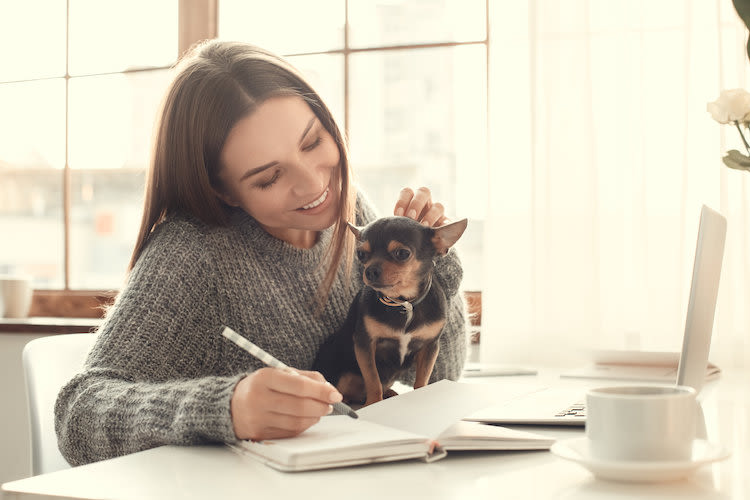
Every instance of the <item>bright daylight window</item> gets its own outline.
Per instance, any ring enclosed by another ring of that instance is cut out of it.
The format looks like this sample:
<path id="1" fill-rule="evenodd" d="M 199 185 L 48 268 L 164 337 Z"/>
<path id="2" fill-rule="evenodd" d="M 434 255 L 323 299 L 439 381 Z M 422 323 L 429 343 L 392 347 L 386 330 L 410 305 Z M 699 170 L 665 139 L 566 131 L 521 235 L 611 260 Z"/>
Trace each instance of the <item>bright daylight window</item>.
<path id="1" fill-rule="evenodd" d="M 389 0 L 355 1 L 334 0 L 267 2 L 261 12 L 254 3 L 241 0 L 221 0 L 219 7 L 219 37 L 244 40 L 285 55 L 308 76 L 347 131 L 355 180 L 384 215 L 391 213 L 399 190 L 405 186 L 428 186 L 451 216 L 470 218 L 469 228 L 458 244 L 465 270 L 464 285 L 465 290 L 481 290 L 480 264 L 486 197 L 483 180 L 487 173 L 487 3 L 483 0 Z"/>
<path id="2" fill-rule="evenodd" d="M 148 163 L 153 120 L 178 52 L 178 8 L 187 3 L 176 0 L 111 2 L 73 0 L 63 1 L 30 0 L 2 4 L 0 12 L 0 88 L 0 226 L 4 236 L 0 251 L 0 273 L 32 274 L 38 288 L 74 290 L 116 290 L 121 284 L 139 223 L 145 170 Z M 258 2 L 243 0 L 219 0 L 217 24 L 208 28 L 222 38 L 249 41 L 287 56 L 310 78 L 349 135 L 355 178 L 383 214 L 390 213 L 400 187 L 427 185 L 451 215 L 470 218 L 470 229 L 459 244 L 466 269 L 466 290 L 481 288 L 478 269 L 486 194 L 480 188 L 487 169 L 487 63 L 486 4 L 484 0 L 381 0 L 364 2 L 339 0 Z"/>
<path id="3" fill-rule="evenodd" d="M 126 2 L 100 2 L 96 0 L 72 0 L 64 1 L 29 1 L 4 3 L 0 15 L 0 42 L 4 48 L 0 56 L 0 222 L 5 239 L 0 248 L 0 272 L 32 275 L 38 288 L 111 289 L 120 287 L 139 221 L 145 169 L 148 163 L 150 135 L 156 107 L 168 78 L 167 68 L 175 62 L 177 53 L 177 1 L 130 0 Z M 139 35 L 132 36 L 135 25 Z"/>

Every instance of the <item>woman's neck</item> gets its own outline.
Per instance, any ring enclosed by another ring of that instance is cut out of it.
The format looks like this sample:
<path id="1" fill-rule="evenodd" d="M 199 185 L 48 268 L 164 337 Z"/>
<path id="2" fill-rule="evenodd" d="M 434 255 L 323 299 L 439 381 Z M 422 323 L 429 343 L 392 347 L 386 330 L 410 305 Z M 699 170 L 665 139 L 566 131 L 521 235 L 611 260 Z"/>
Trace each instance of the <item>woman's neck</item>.
<path id="1" fill-rule="evenodd" d="M 262 226 L 264 230 L 276 238 L 286 242 L 297 248 L 306 249 L 312 248 L 317 243 L 319 236 L 319 231 L 282 228 L 275 228 Z"/>

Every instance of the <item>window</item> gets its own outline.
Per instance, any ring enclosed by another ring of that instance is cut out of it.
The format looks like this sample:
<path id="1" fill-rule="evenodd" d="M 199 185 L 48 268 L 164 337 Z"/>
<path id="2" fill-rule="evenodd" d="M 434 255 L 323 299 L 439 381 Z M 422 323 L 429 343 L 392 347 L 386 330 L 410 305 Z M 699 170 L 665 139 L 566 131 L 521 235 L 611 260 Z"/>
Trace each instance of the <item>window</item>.
<path id="1" fill-rule="evenodd" d="M 5 48 L 0 56 L 0 108 L 0 223 L 7 238 L 0 247 L 0 272 L 33 275 L 37 289 L 111 289 L 120 286 L 137 230 L 145 169 L 148 162 L 150 134 L 156 108 L 166 83 L 168 70 L 177 58 L 177 0 L 152 3 L 147 0 L 105 3 L 94 0 L 70 0 L 66 2 L 33 1 L 4 3 L 0 41 Z M 139 36 L 130 36 L 136 25 Z"/>
<path id="2" fill-rule="evenodd" d="M 349 137 L 355 178 L 383 214 L 390 213 L 400 187 L 427 185 L 452 215 L 471 218 L 469 229 L 459 244 L 464 258 L 466 289 L 481 289 L 479 274 L 482 220 L 487 195 L 476 186 L 487 170 L 487 2 L 483 0 L 379 0 L 365 3 L 342 0 L 256 2 L 243 0 L 185 0 L 100 2 L 96 0 L 30 1 L 5 3 L 0 8 L 0 44 L 24 49 L 0 52 L 0 226 L 7 237 L 0 247 L 0 273 L 32 274 L 38 290 L 57 290 L 72 294 L 87 291 L 117 290 L 122 282 L 140 219 L 143 186 L 155 114 L 178 54 L 193 42 L 208 36 L 250 41 L 286 56 L 312 81 Z"/>
<path id="3" fill-rule="evenodd" d="M 480 0 L 383 0 L 366 1 L 324 0 L 314 2 L 295 0 L 262 4 L 240 0 L 222 0 L 219 5 L 218 35 L 222 38 L 247 41 L 287 56 L 311 81 L 328 103 L 349 139 L 354 178 L 383 215 L 390 214 L 399 190 L 405 186 L 428 186 L 451 216 L 471 218 L 469 228 L 459 243 L 464 263 L 464 287 L 468 290 L 481 290 L 480 264 L 483 220 L 487 196 L 481 186 L 487 172 L 487 2 Z"/>

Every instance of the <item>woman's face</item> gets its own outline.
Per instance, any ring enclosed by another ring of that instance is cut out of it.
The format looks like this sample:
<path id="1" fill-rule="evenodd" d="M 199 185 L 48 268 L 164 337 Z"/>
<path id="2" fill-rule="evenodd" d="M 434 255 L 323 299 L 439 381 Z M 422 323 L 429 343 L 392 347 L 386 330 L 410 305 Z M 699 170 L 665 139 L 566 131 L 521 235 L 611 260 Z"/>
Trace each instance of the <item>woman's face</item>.
<path id="1" fill-rule="evenodd" d="M 241 207 L 254 218 L 271 234 L 298 247 L 309 248 L 317 239 L 317 232 L 331 226 L 338 216 L 340 192 L 337 179 L 340 162 L 340 154 L 336 143 L 304 100 L 295 96 L 283 96 L 267 99 L 251 114 L 237 122 L 230 132 L 221 153 L 222 170 L 218 173 L 222 184 L 221 198 L 230 205 Z"/>

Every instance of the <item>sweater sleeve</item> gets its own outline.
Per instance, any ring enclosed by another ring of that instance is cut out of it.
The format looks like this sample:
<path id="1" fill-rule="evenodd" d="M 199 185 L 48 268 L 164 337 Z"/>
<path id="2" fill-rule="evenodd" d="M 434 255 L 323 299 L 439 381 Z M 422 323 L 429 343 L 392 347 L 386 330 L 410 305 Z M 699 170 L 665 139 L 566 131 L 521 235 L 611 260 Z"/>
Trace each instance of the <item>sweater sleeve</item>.
<path id="1" fill-rule="evenodd" d="M 168 240 L 163 239 L 148 246 L 130 275 L 128 282 L 104 321 L 83 372 L 77 375 L 61 389 L 55 407 L 55 424 L 60 451 L 71 464 L 79 465 L 167 444 L 196 444 L 208 442 L 230 442 L 235 440 L 230 412 L 230 401 L 235 386 L 243 374 L 222 373 L 220 361 L 222 350 L 217 333 L 210 330 L 216 319 L 209 265 L 201 252 L 200 242 Z"/>
<path id="2" fill-rule="evenodd" d="M 443 379 L 457 380 L 461 375 L 467 354 L 467 342 L 468 344 L 466 306 L 463 294 L 459 292 L 463 274 L 463 270 L 458 253 L 455 248 L 451 248 L 447 254 L 437 259 L 435 269 L 435 277 L 443 288 L 448 303 L 446 323 L 441 334 L 439 355 L 431 377 L 431 383 Z"/>
<path id="3" fill-rule="evenodd" d="M 438 259 L 436 266 L 436 277 L 445 290 L 447 302 L 446 321 L 440 339 L 440 350 L 429 382 L 434 382 L 443 379 L 457 380 L 461 375 L 467 354 L 467 323 L 466 306 L 463 294 L 459 292 L 463 273 L 460 261 L 456 249 L 451 249 L 446 255 Z M 408 383 L 413 383 L 413 377 L 411 373 Z"/>

